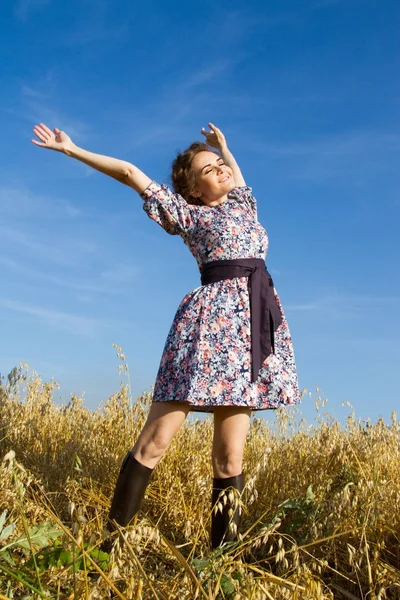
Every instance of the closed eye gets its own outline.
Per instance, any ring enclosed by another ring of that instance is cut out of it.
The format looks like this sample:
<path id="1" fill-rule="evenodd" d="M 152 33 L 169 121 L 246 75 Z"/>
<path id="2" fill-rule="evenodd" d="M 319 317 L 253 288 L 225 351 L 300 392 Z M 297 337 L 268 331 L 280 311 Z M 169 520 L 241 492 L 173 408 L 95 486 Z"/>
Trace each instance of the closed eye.
<path id="1" fill-rule="evenodd" d="M 208 166 L 206 171 L 203 172 L 206 174 L 206 175 L 212 172 L 213 168 L 213 167 L 210 166 L 212 165 Z M 219 159 L 216 166 L 221 167 L 219 166 L 224 166 L 225 164 L 223 160 L 224 159 Z"/>

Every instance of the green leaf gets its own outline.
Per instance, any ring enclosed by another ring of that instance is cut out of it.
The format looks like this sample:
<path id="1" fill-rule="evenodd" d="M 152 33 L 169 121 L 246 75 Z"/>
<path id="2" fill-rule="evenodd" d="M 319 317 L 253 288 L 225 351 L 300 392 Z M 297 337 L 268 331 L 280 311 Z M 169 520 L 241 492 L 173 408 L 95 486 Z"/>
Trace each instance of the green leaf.
<path id="1" fill-rule="evenodd" d="M 29 549 L 31 544 L 36 547 L 42 548 L 48 545 L 48 541 L 56 539 L 62 535 L 62 531 L 50 522 L 46 522 L 40 525 L 31 527 L 29 530 L 29 539 L 24 533 L 11 544 L 25 549 Z"/>
<path id="2" fill-rule="evenodd" d="M 241 582 L 243 578 L 241 573 L 237 571 L 234 571 L 232 575 L 232 579 L 237 581 Z"/>
<path id="3" fill-rule="evenodd" d="M 279 504 L 279 508 L 283 509 L 294 509 L 294 510 L 298 509 L 301 503 L 301 499 L 288 499 Z"/>
<path id="4" fill-rule="evenodd" d="M 30 569 L 34 569 L 35 563 L 40 571 L 43 572 L 52 567 L 59 567 L 68 568 L 73 566 L 75 571 L 83 570 L 84 566 L 84 560 L 77 549 L 78 555 L 75 551 L 75 557 L 71 551 L 55 544 L 54 546 L 49 546 L 36 553 L 35 557 L 26 562 L 25 566 Z M 96 548 L 88 551 L 89 556 L 95 561 L 102 570 L 108 567 L 109 563 L 109 556 L 110 555 Z M 86 569 L 91 570 L 91 565 L 86 563 Z"/>
<path id="5" fill-rule="evenodd" d="M 8 526 L 4 527 L 7 515 L 7 510 L 4 510 L 2 514 L 0 516 L 0 541 L 3 541 L 7 539 L 13 532 L 15 528 L 15 524 L 9 524 Z"/>
<path id="6" fill-rule="evenodd" d="M 15 566 L 15 561 L 11 554 L 6 550 L 4 552 L 3 548 L 1 551 L 0 549 L 0 559 L 5 563 L 11 566 Z"/>
<path id="7" fill-rule="evenodd" d="M 0 541 L 6 540 L 13 532 L 15 529 L 15 524 L 10 524 L 1 531 L 0 536 Z"/>
<path id="8" fill-rule="evenodd" d="M 67 567 L 71 565 L 73 561 L 72 553 L 67 551 L 62 548 L 55 548 L 51 546 L 46 548 L 45 548 L 36 553 L 35 557 L 30 558 L 25 564 L 25 566 L 30 569 L 35 569 L 35 561 L 38 568 L 41 573 L 51 567 Z"/>
<path id="9" fill-rule="evenodd" d="M 307 488 L 306 497 L 306 502 L 309 503 L 314 502 L 315 498 L 315 495 L 313 491 L 312 492 L 312 487 L 311 485 Z"/>
<path id="10" fill-rule="evenodd" d="M 192 565 L 196 570 L 201 571 L 209 567 L 210 565 L 210 560 L 206 558 L 193 558 L 191 562 Z"/>
<path id="11" fill-rule="evenodd" d="M 0 516 L 0 532 L 2 531 L 6 518 L 7 514 L 7 510 L 4 510 L 2 514 Z"/>
<path id="12" fill-rule="evenodd" d="M 224 595 L 225 598 L 229 598 L 236 594 L 236 590 L 235 586 L 232 581 L 228 576 L 224 575 L 222 575 L 221 580 L 221 590 Z"/>
<path id="13" fill-rule="evenodd" d="M 109 561 L 110 559 L 109 554 L 99 549 L 94 549 L 88 552 L 89 556 L 93 559 L 102 570 L 106 569 L 109 565 Z"/>

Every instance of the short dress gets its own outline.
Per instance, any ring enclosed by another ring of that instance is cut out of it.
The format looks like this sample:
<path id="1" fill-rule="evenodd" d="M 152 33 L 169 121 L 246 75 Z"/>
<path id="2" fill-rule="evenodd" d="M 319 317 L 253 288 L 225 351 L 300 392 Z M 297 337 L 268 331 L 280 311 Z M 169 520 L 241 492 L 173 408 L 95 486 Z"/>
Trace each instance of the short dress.
<path id="1" fill-rule="evenodd" d="M 296 405 L 300 400 L 300 396 L 292 340 L 280 300 L 274 289 L 275 296 L 282 315 L 282 322 L 275 332 L 275 352 L 267 357 L 261 366 L 256 383 L 251 381 L 251 321 L 248 277 L 239 277 L 200 286 L 187 294 L 179 305 L 166 340 L 153 391 L 153 402 L 188 402 L 192 411 L 212 412 L 216 406 L 229 406 L 248 407 L 252 410 L 275 409 L 283 405 Z M 153 181 L 142 194 L 144 211 L 170 235 L 180 235 L 200 267 L 209 261 L 244 258 L 260 258 L 265 261 L 268 245 L 267 233 L 257 219 L 257 205 L 250 186 L 236 187 L 228 195 L 226 200 L 214 207 L 191 205 L 167 186 Z"/>

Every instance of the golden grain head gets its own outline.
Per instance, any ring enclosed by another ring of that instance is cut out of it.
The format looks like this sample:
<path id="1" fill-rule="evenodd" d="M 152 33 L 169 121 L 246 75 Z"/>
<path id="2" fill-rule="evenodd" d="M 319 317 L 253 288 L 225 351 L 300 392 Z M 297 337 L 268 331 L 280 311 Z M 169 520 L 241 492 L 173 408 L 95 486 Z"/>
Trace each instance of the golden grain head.
<path id="1" fill-rule="evenodd" d="M 130 393 L 129 370 L 121 347 L 114 345 L 126 382 L 94 412 L 87 409 L 82 398 L 72 397 L 64 406 L 52 401 L 57 382 L 43 382 L 36 372 L 24 365 L 18 394 L 14 389 L 0 395 L 0 515 L 5 514 L 4 527 L 12 524 L 14 541 L 26 530 L 49 521 L 64 529 L 60 542 L 66 551 L 84 558 L 84 568 L 77 573 L 61 564 L 40 571 L 40 584 L 44 590 L 59 589 L 59 597 L 70 597 L 74 588 L 78 598 L 108 598 L 110 581 L 124 598 L 218 599 L 227 598 L 321 599 L 355 597 L 400 598 L 400 443 L 400 426 L 394 413 L 390 424 L 361 422 L 351 415 L 343 425 L 324 412 L 327 402 L 319 390 L 315 423 L 306 423 L 295 409 L 277 411 L 274 424 L 259 418 L 253 420 L 245 452 L 246 485 L 242 496 L 229 489 L 221 494 L 213 510 L 222 511 L 228 505 L 231 516 L 236 509 L 243 511 L 240 542 L 221 556 L 209 552 L 212 475 L 210 457 L 213 429 L 211 420 L 189 422 L 180 431 L 155 471 L 140 512 L 126 530 L 125 543 L 116 542 L 109 563 L 96 572 L 89 558 L 105 537 L 110 498 L 121 461 L 144 424 L 153 394 L 147 391 L 133 403 Z M 21 582 L 9 575 L 7 585 L 16 598 L 29 592 Z M 29 549 L 13 557 L 22 566 L 30 557 Z M 12 538 L 2 539 L 0 530 L 0 571 L 2 551 Z"/>

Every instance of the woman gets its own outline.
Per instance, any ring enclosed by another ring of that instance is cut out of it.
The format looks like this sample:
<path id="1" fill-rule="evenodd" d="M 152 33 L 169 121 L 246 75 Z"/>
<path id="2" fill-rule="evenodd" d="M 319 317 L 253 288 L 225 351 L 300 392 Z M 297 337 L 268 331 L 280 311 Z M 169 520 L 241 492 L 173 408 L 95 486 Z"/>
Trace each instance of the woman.
<path id="1" fill-rule="evenodd" d="M 157 184 L 135 166 L 125 161 L 92 153 L 76 146 L 66 133 L 56 128 L 52 131 L 44 124 L 36 125 L 33 130 L 38 139 L 31 141 L 38 146 L 62 152 L 131 187 L 142 196 L 148 216 L 162 226 L 167 233 L 181 236 L 199 264 L 202 285 L 185 296 L 179 307 L 168 335 L 157 376 L 152 403 L 147 421 L 135 444 L 123 462 L 114 493 L 109 519 L 125 527 L 137 512 L 154 468 L 182 424 L 190 410 L 214 412 L 214 433 L 212 454 L 213 478 L 212 505 L 216 505 L 219 496 L 227 490 L 243 491 L 242 458 L 252 410 L 270 409 L 299 402 L 300 398 L 292 344 L 287 322 L 264 262 L 268 245 L 266 230 L 258 223 L 256 202 L 220 130 L 210 123 L 210 131 L 201 130 L 208 144 L 196 142 L 176 157 L 172 167 L 173 192 L 167 186 Z M 212 548 L 236 539 L 239 516 L 235 494 L 227 494 L 222 510 L 212 512 L 211 537 Z"/>

